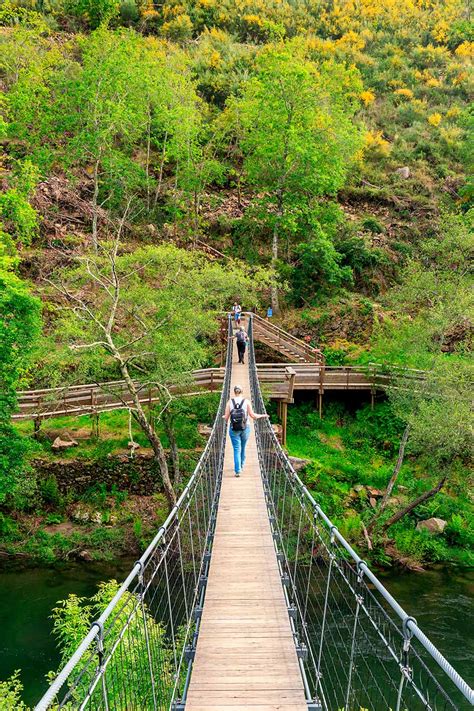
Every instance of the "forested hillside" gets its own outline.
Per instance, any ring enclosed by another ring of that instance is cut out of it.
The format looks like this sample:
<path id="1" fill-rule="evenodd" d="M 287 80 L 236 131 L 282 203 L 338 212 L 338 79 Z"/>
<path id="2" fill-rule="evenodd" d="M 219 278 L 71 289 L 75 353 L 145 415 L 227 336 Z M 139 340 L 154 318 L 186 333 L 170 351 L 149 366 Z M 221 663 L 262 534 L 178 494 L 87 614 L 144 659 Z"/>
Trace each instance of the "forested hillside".
<path id="1" fill-rule="evenodd" d="M 188 418 L 212 420 L 213 402 L 170 402 L 167 383 L 185 381 L 189 370 L 214 364 L 219 356 L 217 316 L 238 298 L 245 308 L 273 306 L 274 318 L 286 329 L 321 348 L 329 365 L 374 362 L 426 370 L 422 389 L 397 388 L 374 408 L 329 404 L 322 422 L 308 403 L 290 409 L 289 452 L 311 460 L 304 476 L 344 532 L 380 562 L 472 564 L 473 522 L 469 486 L 473 313 L 470 267 L 473 249 L 473 117 L 472 108 L 474 33 L 468 0 L 165 0 L 157 4 L 146 0 L 5 0 L 0 3 L 0 134 L 2 146 L 0 221 L 0 546 L 7 556 L 24 553 L 48 562 L 90 547 L 102 555 L 124 551 L 124 538 L 110 530 L 70 534 L 73 500 L 62 495 L 54 478 L 40 479 L 34 461 L 55 458 L 50 441 L 64 429 L 79 431 L 85 422 L 59 422 L 35 442 L 31 427 L 11 425 L 17 390 L 124 379 L 135 403 L 133 413 L 103 420 L 106 443 L 80 446 L 92 462 L 136 442 L 149 449 L 155 465 L 161 510 L 174 502 L 187 470 L 178 460 L 178 451 L 202 442 Z M 143 501 L 124 506 L 132 537 L 140 546 L 157 522 L 155 498 L 151 513 Z M 103 509 L 99 523 L 120 515 L 121 495 L 109 487 L 89 492 L 84 504 Z M 139 404 L 139 388 L 159 384 L 164 394 L 152 413 Z M 446 521 L 441 535 L 415 529 L 418 521 L 435 516 Z M 391 497 L 379 502 L 393 472 L 400 446 L 401 470 Z"/>

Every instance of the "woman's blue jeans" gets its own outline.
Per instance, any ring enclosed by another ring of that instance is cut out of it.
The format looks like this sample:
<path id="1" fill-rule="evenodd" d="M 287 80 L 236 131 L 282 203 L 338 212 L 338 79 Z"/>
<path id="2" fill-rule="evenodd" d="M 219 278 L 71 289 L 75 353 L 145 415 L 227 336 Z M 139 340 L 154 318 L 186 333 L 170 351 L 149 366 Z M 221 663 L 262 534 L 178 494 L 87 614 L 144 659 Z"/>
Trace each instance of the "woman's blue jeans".
<path id="1" fill-rule="evenodd" d="M 244 431 L 235 431 L 229 426 L 229 434 L 232 442 L 234 457 L 234 465 L 235 473 L 239 473 L 244 465 L 245 461 L 245 449 L 250 433 L 250 428 L 249 424 Z"/>

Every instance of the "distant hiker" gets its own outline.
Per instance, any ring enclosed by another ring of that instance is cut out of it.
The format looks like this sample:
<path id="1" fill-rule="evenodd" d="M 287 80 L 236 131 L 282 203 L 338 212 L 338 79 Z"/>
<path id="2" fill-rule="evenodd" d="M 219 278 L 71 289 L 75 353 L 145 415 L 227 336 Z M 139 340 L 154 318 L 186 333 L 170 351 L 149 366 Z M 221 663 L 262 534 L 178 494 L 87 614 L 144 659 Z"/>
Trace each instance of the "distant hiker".
<path id="1" fill-rule="evenodd" d="M 232 442 L 234 457 L 234 464 L 235 476 L 239 477 L 242 469 L 245 463 L 245 449 L 250 433 L 249 417 L 255 420 L 267 417 L 269 415 L 254 413 L 252 406 L 249 400 L 245 399 L 242 394 L 243 390 L 241 386 L 235 385 L 233 391 L 235 396 L 229 400 L 226 407 L 224 418 L 226 422 L 230 421 L 229 434 Z"/>
<path id="2" fill-rule="evenodd" d="M 236 302 L 235 301 L 232 309 L 234 314 L 234 319 L 237 326 L 240 326 L 242 307 Z"/>
<path id="3" fill-rule="evenodd" d="M 272 308 L 270 305 L 267 309 L 267 313 L 266 315 L 267 319 L 268 319 L 272 318 L 273 314 Z"/>
<path id="4" fill-rule="evenodd" d="M 248 341 L 248 336 L 243 327 L 240 327 L 236 334 L 236 341 L 239 360 L 238 363 L 244 364 L 244 359 L 246 346 Z"/>

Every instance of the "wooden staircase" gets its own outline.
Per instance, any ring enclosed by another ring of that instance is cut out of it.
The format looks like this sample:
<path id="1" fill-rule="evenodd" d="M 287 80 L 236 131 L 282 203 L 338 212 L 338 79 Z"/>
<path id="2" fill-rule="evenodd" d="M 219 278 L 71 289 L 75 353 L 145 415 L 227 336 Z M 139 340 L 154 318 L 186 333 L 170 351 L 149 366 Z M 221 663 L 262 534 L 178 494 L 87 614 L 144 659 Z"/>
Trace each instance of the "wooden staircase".
<path id="1" fill-rule="evenodd" d="M 320 350 L 313 347 L 277 326 L 268 319 L 264 319 L 253 313 L 253 335 L 256 340 L 268 346 L 279 353 L 292 362 L 301 363 L 317 363 L 322 365 L 324 362 L 324 357 Z"/>

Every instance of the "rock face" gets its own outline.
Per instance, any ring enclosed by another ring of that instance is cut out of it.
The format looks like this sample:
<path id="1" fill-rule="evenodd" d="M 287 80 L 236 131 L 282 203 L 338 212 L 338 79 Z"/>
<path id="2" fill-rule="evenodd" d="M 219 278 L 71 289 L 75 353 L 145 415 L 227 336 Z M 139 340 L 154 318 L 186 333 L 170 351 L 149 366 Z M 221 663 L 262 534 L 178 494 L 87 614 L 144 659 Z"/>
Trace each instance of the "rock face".
<path id="1" fill-rule="evenodd" d="M 444 533 L 443 532 L 447 524 L 445 520 L 438 518 L 434 517 L 429 519 L 421 521 L 416 525 L 416 530 L 427 530 L 429 533 L 436 534 Z"/>
<path id="2" fill-rule="evenodd" d="M 58 435 L 51 446 L 54 451 L 58 451 L 78 446 L 78 442 L 71 438 L 65 439 L 61 439 Z"/>

